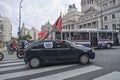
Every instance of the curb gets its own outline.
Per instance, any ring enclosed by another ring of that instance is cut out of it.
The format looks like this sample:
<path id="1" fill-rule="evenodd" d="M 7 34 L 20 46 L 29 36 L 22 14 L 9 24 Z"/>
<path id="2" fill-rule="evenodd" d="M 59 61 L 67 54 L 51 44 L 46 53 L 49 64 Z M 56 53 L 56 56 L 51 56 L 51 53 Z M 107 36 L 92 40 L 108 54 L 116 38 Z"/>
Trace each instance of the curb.
<path id="1" fill-rule="evenodd" d="M 0 52 L 7 52 L 7 50 L 0 50 Z"/>

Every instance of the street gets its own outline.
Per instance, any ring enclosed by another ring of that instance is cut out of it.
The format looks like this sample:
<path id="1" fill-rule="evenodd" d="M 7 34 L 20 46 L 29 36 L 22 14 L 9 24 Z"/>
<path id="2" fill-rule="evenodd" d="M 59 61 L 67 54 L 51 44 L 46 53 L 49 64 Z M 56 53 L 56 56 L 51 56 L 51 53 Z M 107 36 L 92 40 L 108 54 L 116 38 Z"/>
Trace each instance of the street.
<path id="1" fill-rule="evenodd" d="M 8 52 L 3 53 L 5 58 L 1 61 L 0 62 L 0 80 L 49 80 L 47 79 L 52 80 L 120 80 L 119 75 L 120 77 L 120 47 L 115 47 L 111 49 L 99 49 L 95 50 L 96 54 L 96 58 L 89 63 L 91 64 L 85 65 L 80 65 L 76 63 L 65 63 L 61 64 L 47 65 L 43 67 L 35 69 L 32 69 L 27 66 L 24 62 L 23 59 L 18 59 L 15 54 L 11 55 L 7 53 Z"/>

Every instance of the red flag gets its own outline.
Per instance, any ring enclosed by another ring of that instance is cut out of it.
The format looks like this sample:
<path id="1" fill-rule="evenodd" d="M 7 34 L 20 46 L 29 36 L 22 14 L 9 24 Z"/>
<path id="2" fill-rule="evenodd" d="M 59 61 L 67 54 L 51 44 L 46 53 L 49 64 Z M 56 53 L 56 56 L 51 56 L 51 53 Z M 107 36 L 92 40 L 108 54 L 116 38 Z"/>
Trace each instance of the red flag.
<path id="1" fill-rule="evenodd" d="M 56 21 L 52 27 L 53 27 L 53 29 L 46 32 L 46 34 L 42 36 L 42 40 L 40 37 L 39 39 L 41 39 L 41 41 L 45 40 L 47 37 L 49 40 L 49 36 L 53 31 L 54 33 L 54 29 L 55 30 L 59 31 L 62 30 L 62 21 L 61 14 L 58 19 Z"/>
<path id="2" fill-rule="evenodd" d="M 55 29 L 60 30 L 62 30 L 62 21 L 61 14 L 58 19 L 56 21 L 52 27 Z"/>
<path id="3" fill-rule="evenodd" d="M 44 37 L 48 31 L 46 30 L 44 31 L 43 31 L 39 33 L 38 34 L 38 38 L 40 39 Z"/>

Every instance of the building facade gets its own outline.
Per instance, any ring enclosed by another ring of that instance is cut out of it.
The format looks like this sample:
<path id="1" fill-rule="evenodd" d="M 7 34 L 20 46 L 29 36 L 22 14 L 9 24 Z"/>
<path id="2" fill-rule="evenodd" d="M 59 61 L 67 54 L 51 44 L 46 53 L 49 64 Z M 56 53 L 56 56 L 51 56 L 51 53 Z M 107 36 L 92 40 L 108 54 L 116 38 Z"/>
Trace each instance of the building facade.
<path id="1" fill-rule="evenodd" d="M 103 29 L 109 29 L 107 30 L 117 29 L 119 28 L 120 20 L 120 0 L 81 0 L 81 12 L 77 11 L 77 9 L 74 4 L 69 6 L 69 8 L 67 13 L 64 17 L 63 15 L 62 21 L 62 25 L 63 29 L 77 29 L 88 28 Z"/>
<path id="2" fill-rule="evenodd" d="M 41 26 L 41 31 L 49 30 L 52 26 L 49 21 L 47 23 Z"/>
<path id="3" fill-rule="evenodd" d="M 31 35 L 33 41 L 34 40 L 38 40 L 38 36 L 39 30 L 35 29 L 35 27 L 33 27 L 30 29 L 26 28 L 23 22 L 21 30 L 21 36 L 27 35 Z"/>
<path id="4" fill-rule="evenodd" d="M 2 42 L 6 42 L 11 40 L 12 34 L 12 26 L 10 20 L 6 17 L 4 17 L 0 16 L 0 39 Z"/>
<path id="5" fill-rule="evenodd" d="M 3 29 L 2 18 L 1 14 L 0 16 L 0 41 L 3 41 L 3 33 L 2 35 Z"/>
<path id="6" fill-rule="evenodd" d="M 3 26 L 3 37 L 4 35 L 3 39 L 5 42 L 10 41 L 12 36 L 12 26 L 10 21 L 7 17 L 3 17 L 3 24 L 2 22 Z"/>

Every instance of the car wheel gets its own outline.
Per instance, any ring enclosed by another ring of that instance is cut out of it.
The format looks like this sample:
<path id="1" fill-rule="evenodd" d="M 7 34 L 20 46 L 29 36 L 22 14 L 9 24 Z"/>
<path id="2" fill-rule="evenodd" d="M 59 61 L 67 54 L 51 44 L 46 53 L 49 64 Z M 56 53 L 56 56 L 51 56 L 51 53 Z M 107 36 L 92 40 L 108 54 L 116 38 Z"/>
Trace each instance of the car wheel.
<path id="1" fill-rule="evenodd" d="M 23 59 L 24 55 L 24 52 L 23 51 L 19 51 L 17 52 L 17 56 L 19 59 Z"/>
<path id="2" fill-rule="evenodd" d="M 78 61 L 82 64 L 88 64 L 89 62 L 89 56 L 86 54 L 82 54 L 84 55 L 81 55 L 79 59 L 81 61 Z"/>
<path id="3" fill-rule="evenodd" d="M 4 57 L 4 56 L 1 52 L 0 54 L 0 59 L 1 61 Z"/>
<path id="4" fill-rule="evenodd" d="M 109 50 L 112 46 L 109 42 L 106 46 Z"/>
<path id="5" fill-rule="evenodd" d="M 41 60 L 37 57 L 32 57 L 29 62 L 29 66 L 32 68 L 38 68 L 41 64 L 42 63 Z"/>

